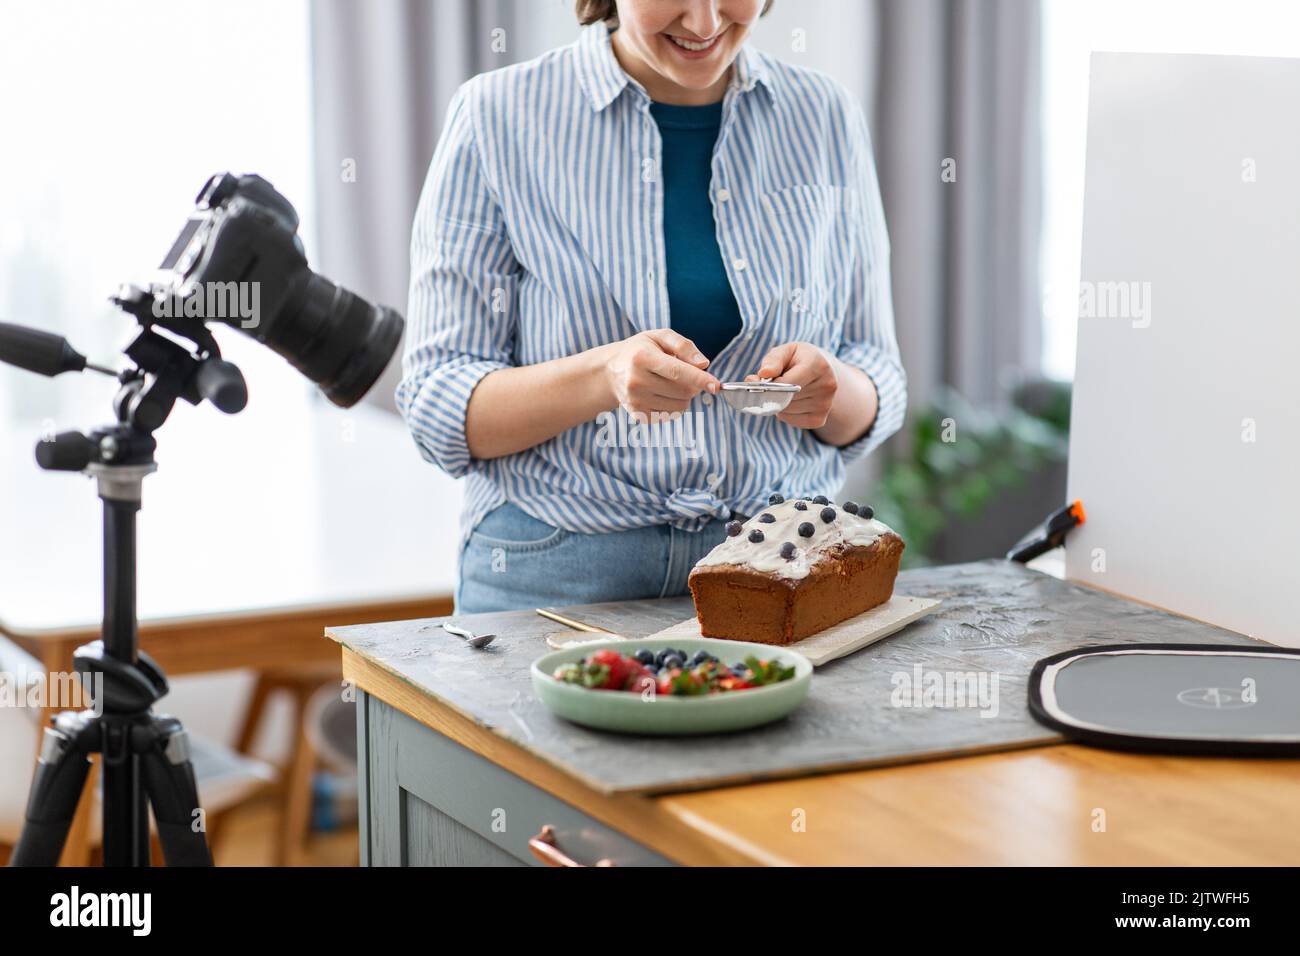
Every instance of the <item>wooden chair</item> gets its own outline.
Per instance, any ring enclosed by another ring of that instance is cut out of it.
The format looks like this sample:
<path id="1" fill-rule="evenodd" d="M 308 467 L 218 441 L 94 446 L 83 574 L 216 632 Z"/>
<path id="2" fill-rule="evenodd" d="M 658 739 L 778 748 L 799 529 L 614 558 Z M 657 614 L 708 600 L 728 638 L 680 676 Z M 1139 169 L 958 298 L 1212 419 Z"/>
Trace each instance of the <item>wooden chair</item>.
<path id="1" fill-rule="evenodd" d="M 315 693 L 328 685 L 341 686 L 341 669 L 338 661 L 289 669 L 268 669 L 260 671 L 237 738 L 236 749 L 241 754 L 249 754 L 261 728 L 268 702 L 277 693 L 289 694 L 293 707 L 293 743 L 287 764 L 281 769 L 278 786 L 281 823 L 277 834 L 273 863 L 277 866 L 292 866 L 300 860 L 309 833 L 312 795 L 312 777 L 318 760 L 308 730 L 310 700 Z"/>

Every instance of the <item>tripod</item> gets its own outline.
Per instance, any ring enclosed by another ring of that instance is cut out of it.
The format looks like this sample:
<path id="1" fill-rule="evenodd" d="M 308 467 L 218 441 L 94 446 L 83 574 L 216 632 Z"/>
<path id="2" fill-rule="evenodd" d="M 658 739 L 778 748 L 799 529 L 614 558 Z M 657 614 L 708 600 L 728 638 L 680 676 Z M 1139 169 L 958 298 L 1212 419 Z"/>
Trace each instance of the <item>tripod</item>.
<path id="1" fill-rule="evenodd" d="M 150 713 L 152 706 L 168 692 L 167 682 L 157 665 L 137 648 L 135 559 L 136 523 L 144 477 L 157 469 L 152 457 L 152 436 L 144 443 L 122 426 L 96 434 L 100 442 L 135 442 L 141 450 L 129 464 L 88 463 L 84 470 L 98 480 L 98 493 L 103 502 L 105 607 L 102 640 L 83 646 L 74 653 L 74 666 L 81 678 L 102 678 L 98 717 L 93 711 L 62 712 L 46 730 L 27 808 L 25 826 L 12 857 L 12 866 L 56 866 L 88 775 L 91 753 L 102 755 L 103 791 L 103 857 L 107 866 L 148 866 L 151 855 L 147 803 L 152 805 L 167 865 L 211 865 L 211 858 L 202 829 L 195 826 L 199 804 L 186 733 L 175 718 Z M 76 442 L 60 435 L 53 444 Z"/>
<path id="2" fill-rule="evenodd" d="M 95 710 L 60 713 L 46 729 L 30 793 L 23 830 L 9 864 L 15 866 L 53 866 L 58 863 L 90 769 L 90 754 L 102 755 L 103 857 L 106 866 L 149 866 L 151 849 L 148 810 L 151 805 L 164 858 L 168 866 L 211 866 L 212 860 L 205 836 L 186 732 L 176 718 L 151 712 L 153 705 L 168 692 L 168 684 L 158 665 L 139 649 L 136 601 L 136 516 L 141 506 L 143 478 L 156 470 L 154 430 L 163 423 L 178 397 L 195 403 L 206 397 L 224 411 L 234 413 L 246 404 L 246 385 L 237 367 L 221 359 L 216 344 L 198 322 L 186 331 L 200 346 L 196 355 L 146 326 L 126 352 L 140 367 L 119 376 L 124 383 L 115 401 L 118 423 L 89 433 L 67 431 L 37 445 L 36 460 L 44 470 L 81 471 L 94 478 L 103 504 L 104 603 L 102 639 L 78 648 L 73 663 L 85 686 L 99 686 Z M 4 328 L 5 359 L 46 375 L 92 367 L 60 337 L 10 326 Z M 145 308 L 144 293 L 129 288 L 117 302 L 129 310 Z"/>

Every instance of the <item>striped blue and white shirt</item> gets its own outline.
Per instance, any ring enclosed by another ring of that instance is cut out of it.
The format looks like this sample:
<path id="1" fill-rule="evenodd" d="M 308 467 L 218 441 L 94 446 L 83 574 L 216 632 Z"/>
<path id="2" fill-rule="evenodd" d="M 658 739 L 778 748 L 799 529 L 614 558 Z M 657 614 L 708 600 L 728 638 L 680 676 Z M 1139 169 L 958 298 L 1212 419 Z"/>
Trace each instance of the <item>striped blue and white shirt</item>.
<path id="1" fill-rule="evenodd" d="M 789 341 L 811 342 L 870 375 L 879 393 L 879 415 L 866 436 L 841 449 L 774 418 L 739 414 L 718 398 L 701 393 L 678 421 L 640 425 L 619 408 L 522 452 L 488 461 L 471 458 L 465 435 L 466 406 L 477 383 L 493 370 L 551 360 L 669 325 L 659 134 L 645 89 L 620 68 L 603 23 L 585 27 L 578 41 L 528 62 L 476 76 L 456 92 L 420 198 L 413 229 L 408 336 L 397 400 L 423 456 L 455 477 L 467 476 L 462 543 L 485 514 L 508 499 L 532 516 L 568 531 L 594 533 L 661 524 L 697 531 L 712 517 L 757 513 L 771 495 L 833 495 L 843 483 L 845 463 L 868 453 L 901 427 L 906 405 L 906 383 L 893 328 L 888 241 L 865 118 L 845 90 L 819 72 L 783 63 L 745 46 L 735 61 L 712 161 L 711 197 L 719 247 L 744 323 L 708 369 L 722 382 L 756 372 L 767 350 Z"/>

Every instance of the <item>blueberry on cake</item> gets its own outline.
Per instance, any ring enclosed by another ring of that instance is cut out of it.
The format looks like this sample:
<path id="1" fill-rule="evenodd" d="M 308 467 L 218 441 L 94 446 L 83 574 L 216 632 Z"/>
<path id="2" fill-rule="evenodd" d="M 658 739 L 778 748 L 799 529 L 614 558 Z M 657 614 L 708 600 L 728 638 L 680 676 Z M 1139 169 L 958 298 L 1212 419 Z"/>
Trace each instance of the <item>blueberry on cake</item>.
<path id="1" fill-rule="evenodd" d="M 787 500 L 773 494 L 771 504 L 743 524 L 728 525 L 728 537 L 697 563 L 688 578 L 703 636 L 784 645 L 797 641 L 890 600 L 904 545 L 901 537 L 875 518 L 871 508 L 847 501 L 837 507 L 824 497 Z"/>

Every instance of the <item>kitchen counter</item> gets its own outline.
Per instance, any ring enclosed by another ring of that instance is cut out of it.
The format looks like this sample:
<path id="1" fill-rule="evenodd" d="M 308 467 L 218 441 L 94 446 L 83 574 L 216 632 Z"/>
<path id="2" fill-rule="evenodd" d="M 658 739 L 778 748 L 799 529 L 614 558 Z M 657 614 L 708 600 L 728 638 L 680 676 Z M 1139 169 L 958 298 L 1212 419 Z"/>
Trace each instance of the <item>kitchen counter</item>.
<path id="1" fill-rule="evenodd" d="M 980 562 L 900 575 L 900 593 L 946 596 L 942 612 L 817 673 L 809 701 L 786 722 L 728 737 L 663 740 L 601 734 L 565 723 L 540 707 L 527 681 L 527 663 L 546 650 L 544 636 L 558 626 L 530 612 L 462 617 L 457 623 L 498 633 L 497 650 L 478 655 L 430 621 L 331 629 L 342 645 L 344 674 L 358 689 L 363 861 L 372 864 L 579 864 L 995 864 L 1014 863 L 1231 864 L 1294 863 L 1300 856 L 1300 761 L 1137 756 L 1068 745 L 1024 715 L 1024 677 L 1033 661 L 1062 647 L 1149 639 L 1248 644 L 1248 638 L 1063 582 L 1007 562 Z M 989 722 L 970 709 L 901 710 L 887 702 L 889 678 L 913 666 L 1002 673 L 1002 715 Z M 690 616 L 690 599 L 584 606 L 572 615 L 631 636 L 646 635 Z"/>

